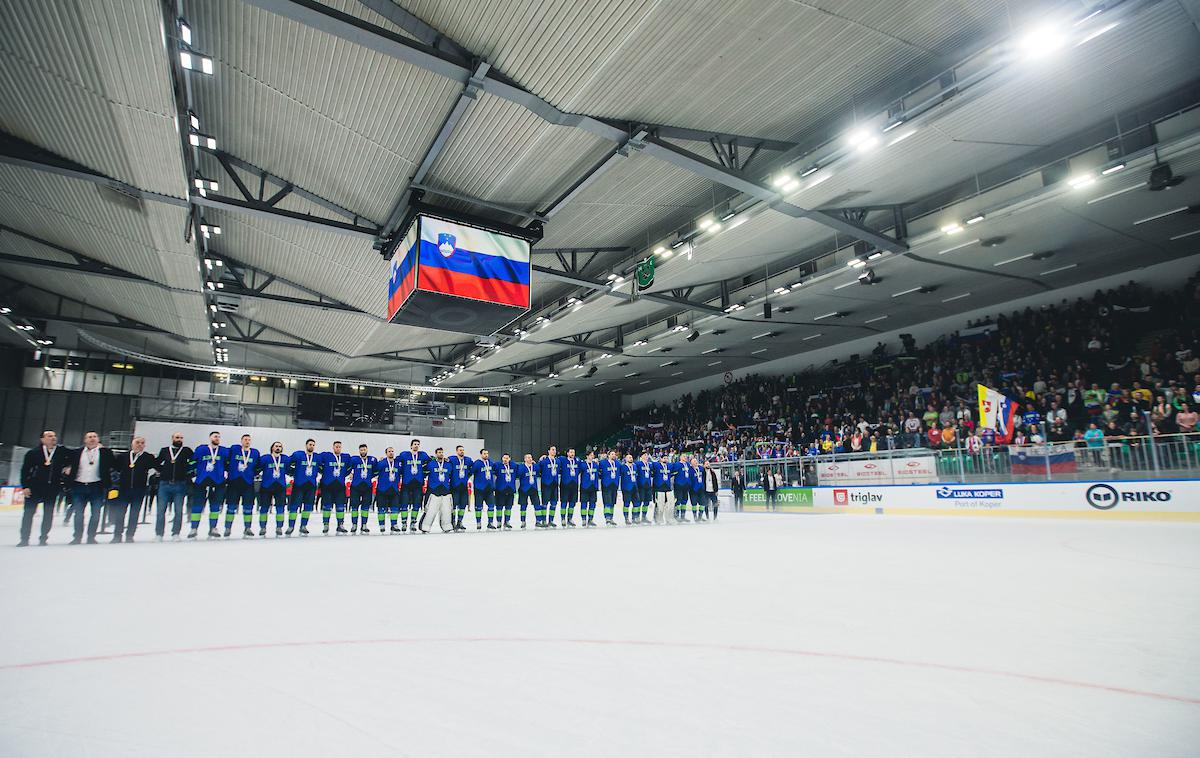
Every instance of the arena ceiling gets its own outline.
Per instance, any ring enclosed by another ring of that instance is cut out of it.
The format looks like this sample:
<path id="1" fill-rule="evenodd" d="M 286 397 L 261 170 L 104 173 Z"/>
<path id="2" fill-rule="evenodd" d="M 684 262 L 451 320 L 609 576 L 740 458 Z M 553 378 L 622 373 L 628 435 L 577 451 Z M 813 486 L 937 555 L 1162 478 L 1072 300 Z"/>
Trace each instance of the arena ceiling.
<path id="1" fill-rule="evenodd" d="M 79 332 L 176 361 L 223 365 L 456 387 L 526 383 L 525 392 L 637 392 L 847 341 L 1200 251 L 1200 29 L 1196 2 L 853 2 L 618 0 L 479 3 L 459 0 L 50 0 L 0 6 L 0 300 L 10 324 L 35 327 L 19 337 L 86 349 Z M 545 228 L 534 255 L 534 310 L 489 348 L 464 333 L 387 324 L 383 318 L 388 264 L 378 251 L 415 199 L 490 220 Z M 1147 175 L 1159 160 L 1193 180 L 1159 193 L 1146 188 Z M 654 285 L 633 293 L 632 266 L 649 254 L 658 263 Z M 191 71 L 183 67 L 181 19 L 190 33 Z"/>

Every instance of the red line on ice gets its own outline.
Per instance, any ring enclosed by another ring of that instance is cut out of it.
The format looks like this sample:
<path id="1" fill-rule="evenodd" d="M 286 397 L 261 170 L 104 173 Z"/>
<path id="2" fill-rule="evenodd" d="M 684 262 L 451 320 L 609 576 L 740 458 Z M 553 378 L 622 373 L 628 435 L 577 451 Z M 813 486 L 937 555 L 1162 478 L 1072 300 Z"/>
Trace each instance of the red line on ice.
<path id="1" fill-rule="evenodd" d="M 1034 682 L 1105 691 L 1119 694 L 1200 705 L 1200 698 L 1196 698 L 1047 676 L 960 665 L 899 659 L 886 657 L 719 643 L 556 638 L 494 637 L 435 637 L 431 638 L 399 638 L 364 640 L 332 640 L 256 643 L 159 650 L 152 650 L 6 664 L 0 664 L 0 670 L 28 669 L 146 657 L 301 647 L 437 643 L 519 643 L 646 647 L 696 649 L 758 654 L 773 654 L 868 663 L 874 663 L 953 672 L 1004 677 Z"/>

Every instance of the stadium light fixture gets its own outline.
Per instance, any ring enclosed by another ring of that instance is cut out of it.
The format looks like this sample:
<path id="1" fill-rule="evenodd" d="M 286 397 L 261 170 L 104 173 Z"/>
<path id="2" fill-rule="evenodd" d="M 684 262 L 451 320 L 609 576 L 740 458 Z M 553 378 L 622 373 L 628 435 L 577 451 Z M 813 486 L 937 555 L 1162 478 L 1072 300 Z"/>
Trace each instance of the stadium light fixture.
<path id="1" fill-rule="evenodd" d="M 885 133 L 889 132 L 897 128 L 905 123 L 905 118 L 897 118 L 883 128 L 881 132 Z"/>
<path id="2" fill-rule="evenodd" d="M 201 134 L 197 132 L 193 132 L 189 134 L 189 143 L 195 147 L 206 147 L 212 150 L 216 150 L 216 139 L 210 136 Z"/>
<path id="3" fill-rule="evenodd" d="M 775 337 L 777 333 L 773 331 L 768 331 L 752 336 L 751 339 L 756 340 L 763 338 Z"/>
<path id="4" fill-rule="evenodd" d="M 972 293 L 968 292 L 946 298 L 942 300 L 943 303 L 947 303 L 970 297 Z"/>
<path id="5" fill-rule="evenodd" d="M 884 320 L 888 318 L 888 315 L 882 315 L 880 316 L 865 320 L 863 323 L 868 324 Z"/>
<path id="6" fill-rule="evenodd" d="M 698 224 L 699 229 L 706 231 L 716 225 L 716 221 L 710 216 L 702 219 Z"/>
<path id="7" fill-rule="evenodd" d="M 767 348 L 760 348 L 751 352 L 751 355 L 756 355 L 767 351 Z"/>
<path id="8" fill-rule="evenodd" d="M 725 213 L 720 216 L 720 221 L 724 222 L 728 221 L 732 219 L 736 216 L 736 211 L 731 210 L 726 211 Z"/>
<path id="9" fill-rule="evenodd" d="M 894 298 L 914 293 L 919 292 L 923 289 L 923 286 L 917 286 L 898 292 L 894 293 L 890 296 Z"/>
<path id="10" fill-rule="evenodd" d="M 1096 180 L 1095 176 L 1089 173 L 1090 174 L 1082 174 L 1068 179 L 1068 183 L 1072 188 L 1081 189 L 1094 184 Z"/>
<path id="11" fill-rule="evenodd" d="M 198 131 L 200 127 L 200 123 L 197 115 L 192 112 L 188 113 L 190 129 Z"/>
<path id="12" fill-rule="evenodd" d="M 178 22 L 180 38 L 184 44 L 190 46 L 192 43 L 192 31 L 190 25 L 181 17 Z"/>
<path id="13" fill-rule="evenodd" d="M 714 353 L 720 353 L 723 348 L 715 347 L 702 351 L 701 355 L 706 355 Z"/>
<path id="14" fill-rule="evenodd" d="M 6 306 L 4 307 L 0 307 L 0 315 L 7 315 L 12 313 L 12 309 Z"/>
<path id="15" fill-rule="evenodd" d="M 214 67 L 213 58 L 189 51 L 184 50 L 180 52 L 180 61 L 183 68 L 192 71 L 198 71 L 208 75 L 212 75 L 214 71 Z"/>
<path id="16" fill-rule="evenodd" d="M 790 290 L 795 290 L 801 287 L 804 281 L 802 280 L 792 283 L 789 287 Z"/>
<path id="17" fill-rule="evenodd" d="M 664 256 L 668 251 L 666 247 L 662 245 L 658 245 L 653 251 L 652 253 L 660 256 Z"/>
<path id="18" fill-rule="evenodd" d="M 637 347 L 645 345 L 649 343 L 644 339 L 639 339 L 632 344 L 632 347 Z"/>
<path id="19" fill-rule="evenodd" d="M 1124 162 L 1120 162 L 1101 171 L 1101 175 L 1106 176 L 1116 173 L 1126 168 L 1126 164 Z"/>
<path id="20" fill-rule="evenodd" d="M 802 341 L 807 341 L 821 337 L 824 334 L 820 333 L 815 334 L 804 337 Z"/>
<path id="21" fill-rule="evenodd" d="M 777 188 L 781 188 L 794 179 L 790 174 L 784 173 L 776 176 L 772 181 L 772 185 Z"/>
<path id="22" fill-rule="evenodd" d="M 813 320 L 817 321 L 833 317 L 839 317 L 843 314 L 838 311 L 834 311 L 814 317 Z"/>
<path id="23" fill-rule="evenodd" d="M 867 260 L 870 261 L 876 260 L 884 256 L 886 254 L 882 251 L 877 251 L 879 250 L 873 252 L 867 256 Z"/>
<path id="24" fill-rule="evenodd" d="M 789 293 L 791 290 L 784 286 L 780 286 L 773 290 L 774 294 L 780 295 L 784 295 Z"/>
<path id="25" fill-rule="evenodd" d="M 962 225 L 956 222 L 952 222 L 942 226 L 939 230 L 948 235 L 952 235 L 961 232 L 963 229 Z"/>
<path id="26" fill-rule="evenodd" d="M 801 173 L 799 177 L 805 178 L 812 174 L 816 172 L 820 169 L 820 164 L 814 164 Z"/>
<path id="27" fill-rule="evenodd" d="M 799 186 L 799 182 L 795 180 L 791 180 L 780 187 L 780 191 L 784 194 L 788 194 L 795 191 Z"/>
<path id="28" fill-rule="evenodd" d="M 855 258 L 848 261 L 847 266 L 851 268 L 860 268 L 866 265 L 866 263 L 863 259 Z"/>
<path id="29" fill-rule="evenodd" d="M 888 147 L 893 146 L 907 139 L 915 134 L 917 130 L 915 128 L 911 128 L 902 132 L 890 140 L 887 144 Z"/>
<path id="30" fill-rule="evenodd" d="M 985 215 L 981 213 L 978 213 L 966 219 L 964 223 L 967 225 L 973 225 L 983 221 L 985 219 Z"/>

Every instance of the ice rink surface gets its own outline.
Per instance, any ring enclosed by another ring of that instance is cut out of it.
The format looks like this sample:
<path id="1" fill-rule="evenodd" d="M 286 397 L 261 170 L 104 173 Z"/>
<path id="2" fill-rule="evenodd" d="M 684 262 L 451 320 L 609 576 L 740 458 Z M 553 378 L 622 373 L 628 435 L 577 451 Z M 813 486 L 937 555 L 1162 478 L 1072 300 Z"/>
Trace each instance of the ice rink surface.
<path id="1" fill-rule="evenodd" d="M 1200 525 L 862 516 L 727 515 L 718 524 L 541 532 L 336 537 L 153 543 L 145 526 L 139 544 L 68 547 L 69 531 L 57 525 L 49 547 L 15 549 L 18 513 L 0 513 L 3 622 L 0 626 L 0 756 L 764 756 L 1195 756 L 1200 754 Z"/>

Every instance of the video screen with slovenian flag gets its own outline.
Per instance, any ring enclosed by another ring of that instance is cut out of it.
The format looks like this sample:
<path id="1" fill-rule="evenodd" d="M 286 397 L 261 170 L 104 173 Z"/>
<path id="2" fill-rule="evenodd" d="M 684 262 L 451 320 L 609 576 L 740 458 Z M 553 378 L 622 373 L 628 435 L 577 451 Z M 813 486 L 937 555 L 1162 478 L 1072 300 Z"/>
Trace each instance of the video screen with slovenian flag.
<path id="1" fill-rule="evenodd" d="M 488 304 L 527 310 L 530 306 L 530 245 L 528 241 L 496 232 L 427 215 L 418 215 L 406 234 L 392 262 L 388 294 L 388 319 L 394 321 L 405 304 L 414 293 L 424 292 Z"/>

